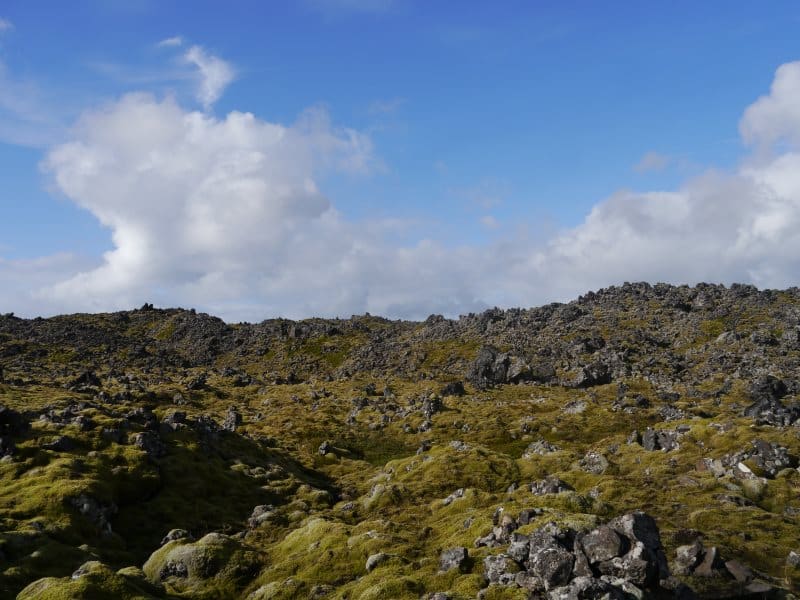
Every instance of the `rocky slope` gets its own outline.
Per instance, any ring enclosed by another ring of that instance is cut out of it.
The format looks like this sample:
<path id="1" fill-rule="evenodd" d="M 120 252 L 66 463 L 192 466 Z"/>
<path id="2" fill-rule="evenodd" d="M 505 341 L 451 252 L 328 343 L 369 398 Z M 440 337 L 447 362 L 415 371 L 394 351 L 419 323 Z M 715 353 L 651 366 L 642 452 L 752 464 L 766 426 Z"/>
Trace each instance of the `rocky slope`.
<path id="1" fill-rule="evenodd" d="M 451 320 L 433 315 L 420 324 L 369 317 L 233 324 L 191 310 L 143 308 L 128 312 L 35 319 L 0 318 L 0 598 L 487 598 L 790 598 L 800 583 L 800 403 L 800 290 L 763 291 L 747 286 L 628 284 L 588 294 L 572 302 L 524 310 L 492 310 Z"/>

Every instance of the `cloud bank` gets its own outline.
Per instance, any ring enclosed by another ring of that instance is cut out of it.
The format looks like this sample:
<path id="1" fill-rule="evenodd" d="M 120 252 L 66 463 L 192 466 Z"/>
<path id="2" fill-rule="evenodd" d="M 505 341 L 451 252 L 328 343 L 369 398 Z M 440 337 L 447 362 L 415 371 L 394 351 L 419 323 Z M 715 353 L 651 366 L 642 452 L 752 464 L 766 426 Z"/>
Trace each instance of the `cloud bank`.
<path id="1" fill-rule="evenodd" d="M 638 193 L 622 191 L 595 205 L 583 222 L 544 241 L 518 233 L 491 243 L 448 247 L 427 238 L 407 246 L 392 242 L 393 222 L 350 222 L 342 216 L 320 186 L 330 172 L 368 172 L 375 159 L 368 135 L 332 124 L 324 109 L 310 109 L 289 125 L 270 123 L 248 113 L 234 112 L 217 118 L 208 109 L 230 80 L 213 57 L 198 48 L 195 59 L 204 84 L 200 89 L 204 112 L 185 109 L 174 98 L 132 93 L 105 107 L 85 114 L 75 129 L 73 139 L 52 149 L 43 164 L 58 189 L 110 229 L 114 247 L 97 266 L 61 265 L 70 275 L 54 278 L 51 262 L 29 284 L 28 302 L 21 302 L 21 289 L 0 299 L 43 312 L 122 309 L 153 301 L 160 305 L 195 306 L 233 320 L 258 320 L 272 316 L 350 315 L 367 311 L 394 317 L 422 318 L 431 313 L 458 314 L 491 306 L 526 306 L 573 297 L 588 290 L 625 281 L 642 280 L 680 283 L 745 281 L 764 287 L 783 287 L 797 284 L 800 266 L 800 62 L 780 66 L 770 92 L 747 107 L 739 124 L 743 142 L 753 148 L 734 172 L 707 171 L 675 190 Z M 8 264 L 0 262 L 0 280 L 7 279 Z"/>

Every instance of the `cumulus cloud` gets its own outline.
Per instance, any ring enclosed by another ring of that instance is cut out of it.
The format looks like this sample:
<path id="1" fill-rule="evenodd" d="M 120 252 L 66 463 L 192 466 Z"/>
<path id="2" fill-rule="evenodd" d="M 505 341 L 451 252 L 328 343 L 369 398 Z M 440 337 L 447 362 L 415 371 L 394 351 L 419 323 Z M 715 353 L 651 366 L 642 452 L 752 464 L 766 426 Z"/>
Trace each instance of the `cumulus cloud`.
<path id="1" fill-rule="evenodd" d="M 550 279 L 563 294 L 574 294 L 586 289 L 626 280 L 657 280 L 677 283 L 707 281 L 727 282 L 744 281 L 763 287 L 784 287 L 798 284 L 800 279 L 800 117 L 800 61 L 783 65 L 777 71 L 769 94 L 760 98 L 745 110 L 740 125 L 743 141 L 757 147 L 758 155 L 745 157 L 741 167 L 730 173 L 710 171 L 689 181 L 676 191 L 643 193 L 621 192 L 594 207 L 581 225 L 565 232 L 550 241 L 545 251 L 537 253 L 535 261 L 539 274 L 551 273 Z"/>
<path id="2" fill-rule="evenodd" d="M 117 307 L 129 305 L 153 290 L 168 287 L 165 300 L 175 294 L 188 303 L 193 297 L 236 301 L 287 277 L 286 271 L 305 261 L 323 265 L 328 252 L 335 253 L 351 237 L 314 180 L 314 175 L 327 169 L 360 170 L 369 162 L 370 142 L 354 131 L 334 128 L 320 109 L 304 113 L 296 124 L 287 127 L 262 121 L 251 114 L 234 112 L 219 120 L 204 113 L 183 110 L 172 98 L 159 100 L 148 94 L 131 94 L 104 109 L 85 115 L 76 129 L 76 140 L 53 149 L 44 164 L 60 190 L 111 230 L 115 249 L 107 254 L 103 266 L 62 282 L 47 291 L 51 296 L 68 299 L 91 298 Z"/>
<path id="3" fill-rule="evenodd" d="M 744 142 L 753 145 L 770 145 L 780 142 L 796 145 L 800 144 L 800 60 L 781 65 L 777 70 L 768 95 L 763 96 L 746 109 L 740 123 L 740 131 Z"/>
<path id="4" fill-rule="evenodd" d="M 71 307 L 60 299 L 51 298 L 52 302 L 42 298 L 36 298 L 37 290 L 45 289 L 62 278 L 95 267 L 97 262 L 69 253 L 61 253 L 54 255 L 29 259 L 7 259 L 0 256 L 0 313 L 15 312 L 29 316 L 36 316 L 40 314 L 52 314 L 68 312 L 72 309 L 79 310 L 87 310 L 88 306 L 80 302 Z"/>
<path id="5" fill-rule="evenodd" d="M 197 67 L 199 76 L 198 87 L 196 94 L 197 99 L 207 111 L 221 96 L 225 89 L 235 79 L 235 72 L 232 66 L 222 59 L 209 53 L 200 46 L 194 45 L 184 55 L 185 61 Z"/>
<path id="6" fill-rule="evenodd" d="M 708 171 L 674 190 L 639 193 L 622 191 L 595 205 L 582 223 L 541 240 L 520 228 L 515 236 L 451 247 L 426 238 L 407 245 L 391 242 L 396 222 L 352 222 L 344 218 L 322 191 L 326 172 L 366 172 L 374 162 L 371 140 L 362 133 L 333 125 L 324 109 L 311 109 L 290 125 L 266 122 L 249 113 L 232 112 L 223 118 L 181 107 L 175 99 L 136 93 L 82 117 L 71 142 L 54 147 L 44 163 L 58 189 L 109 228 L 115 246 L 99 264 L 66 271 L 73 275 L 53 280 L 52 270 L 36 282 L 35 306 L 56 307 L 52 312 L 128 308 L 149 300 L 162 305 L 195 306 L 233 320 L 257 320 L 270 316 L 347 315 L 366 311 L 397 317 L 423 317 L 432 312 L 453 315 L 490 306 L 525 306 L 569 298 L 591 289 L 630 280 L 664 281 L 677 283 L 750 281 L 765 288 L 797 284 L 800 269 L 800 153 L 796 110 L 800 97 L 792 82 L 796 64 L 780 67 L 770 93 L 745 110 L 741 123 L 743 139 L 756 147 L 773 146 L 771 153 L 758 152 L 732 172 Z"/>

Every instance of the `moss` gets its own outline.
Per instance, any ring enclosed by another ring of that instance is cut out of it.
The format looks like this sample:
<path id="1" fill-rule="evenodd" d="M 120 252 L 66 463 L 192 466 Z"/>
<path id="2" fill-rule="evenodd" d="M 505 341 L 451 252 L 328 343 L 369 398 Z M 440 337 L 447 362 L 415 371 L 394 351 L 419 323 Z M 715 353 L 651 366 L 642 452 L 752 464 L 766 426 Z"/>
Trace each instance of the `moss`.
<path id="1" fill-rule="evenodd" d="M 329 336 L 323 336 L 306 341 L 299 349 L 288 352 L 291 357 L 294 354 L 304 354 L 318 360 L 323 364 L 332 369 L 338 368 L 347 358 L 351 349 L 351 341 L 334 338 Z"/>
<path id="2" fill-rule="evenodd" d="M 104 564 L 95 561 L 84 564 L 71 578 L 44 578 L 32 583 L 22 590 L 17 597 L 18 600 L 100 600 L 108 598 L 124 600 L 148 600 L 167 597 L 162 591 L 149 585 L 134 574 L 121 572 L 116 573 Z"/>
<path id="3" fill-rule="evenodd" d="M 240 589 L 256 574 L 259 561 L 258 554 L 230 537 L 211 532 L 196 542 L 189 542 L 185 540 L 171 541 L 152 554 L 143 567 L 143 572 L 152 584 L 162 584 L 169 590 L 195 598 L 222 598 L 235 596 Z"/>
<path id="4" fill-rule="evenodd" d="M 407 576 L 392 576 L 382 572 L 375 574 L 371 577 L 365 578 L 353 590 L 353 597 L 362 600 L 417 600 L 425 589 L 417 579 Z"/>
<path id="5" fill-rule="evenodd" d="M 707 320 L 700 323 L 700 330 L 707 341 L 708 340 L 715 339 L 726 330 L 726 323 L 720 319 L 716 319 L 712 320 Z"/>
<path id="6" fill-rule="evenodd" d="M 472 340 L 449 340 L 432 343 L 422 344 L 421 349 L 425 356 L 421 366 L 426 369 L 443 367 L 453 363 L 465 363 L 474 359 L 480 346 L 479 342 Z"/>
<path id="7" fill-rule="evenodd" d="M 167 341 L 173 338 L 175 334 L 177 328 L 176 324 L 173 319 L 165 323 L 154 333 L 153 337 L 158 340 L 163 341 Z"/>
<path id="8" fill-rule="evenodd" d="M 342 523 L 320 518 L 312 518 L 290 533 L 273 547 L 270 553 L 270 565 L 262 575 L 260 581 L 265 582 L 277 580 L 282 581 L 290 576 L 301 581 L 317 584 L 341 584 L 365 574 L 367 558 L 389 545 L 390 536 L 381 535 L 382 524 L 365 522 L 354 529 Z M 375 533 L 368 533 L 376 529 Z"/>
<path id="9" fill-rule="evenodd" d="M 409 495 L 401 499 L 408 501 L 423 499 L 430 500 L 448 495 L 457 487 L 473 487 L 492 492 L 502 491 L 519 478 L 519 471 L 513 460 L 509 457 L 479 446 L 464 445 L 464 449 L 457 449 L 450 445 L 434 447 L 427 453 L 389 462 L 382 471 L 388 484 L 402 486 Z"/>

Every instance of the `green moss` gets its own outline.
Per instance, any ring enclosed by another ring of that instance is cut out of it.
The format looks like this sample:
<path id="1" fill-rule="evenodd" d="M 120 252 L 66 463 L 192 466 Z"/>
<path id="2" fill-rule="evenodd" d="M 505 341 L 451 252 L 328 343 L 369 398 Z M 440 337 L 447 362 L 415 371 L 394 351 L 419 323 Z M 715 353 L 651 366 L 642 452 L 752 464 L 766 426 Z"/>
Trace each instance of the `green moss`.
<path id="1" fill-rule="evenodd" d="M 461 363 L 465 364 L 474 359 L 481 344 L 474 340 L 449 340 L 432 343 L 426 343 L 421 345 L 421 350 L 425 356 L 421 366 L 426 369 L 435 368 L 439 368 L 456 363 Z"/>
<path id="2" fill-rule="evenodd" d="M 715 339 L 726 330 L 726 325 L 724 321 L 720 319 L 716 319 L 712 320 L 707 320 L 700 323 L 700 330 L 707 340 Z"/>
<path id="3" fill-rule="evenodd" d="M 177 327 L 173 319 L 163 324 L 155 333 L 153 337 L 158 340 L 163 341 L 167 341 L 172 339 L 175 334 Z"/>
<path id="4" fill-rule="evenodd" d="M 503 491 L 520 477 L 516 463 L 509 457 L 482 447 L 465 444 L 465 449 L 457 449 L 450 445 L 434 447 L 427 453 L 389 462 L 374 482 L 378 484 L 400 485 L 409 492 L 406 501 L 422 499 L 430 500 L 448 495 L 457 487 L 473 487 L 492 492 Z"/>
<path id="5" fill-rule="evenodd" d="M 164 585 L 168 590 L 194 598 L 219 598 L 234 597 L 243 586 L 256 574 L 259 561 L 258 554 L 230 537 L 215 533 L 210 533 L 196 542 L 189 542 L 185 540 L 171 541 L 151 555 L 143 567 L 143 572 L 152 584 Z"/>
<path id="6" fill-rule="evenodd" d="M 353 590 L 353 597 L 363 600 L 417 600 L 425 589 L 417 579 L 407 576 L 393 576 L 383 572 L 376 573 L 372 576 L 365 578 Z"/>
<path id="7" fill-rule="evenodd" d="M 120 572 L 116 573 L 104 564 L 95 561 L 84 564 L 76 574 L 68 578 L 45 578 L 32 583 L 20 592 L 16 599 L 21 600 L 101 600 L 109 598 L 124 600 L 148 600 L 167 597 L 162 591 L 149 585 L 137 576 L 129 572 Z"/>

